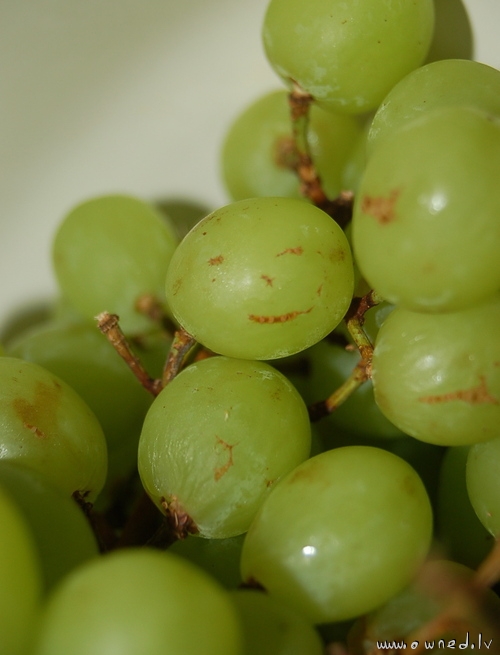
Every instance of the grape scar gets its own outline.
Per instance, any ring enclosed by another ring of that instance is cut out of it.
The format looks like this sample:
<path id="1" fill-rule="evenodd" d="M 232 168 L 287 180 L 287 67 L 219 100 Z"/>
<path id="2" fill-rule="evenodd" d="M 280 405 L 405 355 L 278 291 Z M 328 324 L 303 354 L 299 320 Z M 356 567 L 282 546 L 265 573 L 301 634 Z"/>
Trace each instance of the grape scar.
<path id="1" fill-rule="evenodd" d="M 290 312 L 280 315 L 261 315 L 249 314 L 248 318 L 252 321 L 258 323 L 262 324 L 266 324 L 283 323 L 294 319 L 301 315 L 307 314 L 311 312 L 313 308 L 312 305 L 309 309 L 300 311 L 300 310 Z"/>
<path id="2" fill-rule="evenodd" d="M 380 197 L 364 196 L 362 200 L 361 209 L 362 212 L 375 218 L 379 224 L 384 225 L 393 221 L 396 217 L 394 207 L 400 192 L 399 190 L 393 190 L 388 197 Z"/>
<path id="3" fill-rule="evenodd" d="M 418 401 L 430 404 L 435 404 L 443 402 L 447 402 L 456 400 L 460 400 L 472 404 L 490 404 L 499 405 L 500 401 L 489 393 L 486 384 L 485 375 L 479 375 L 480 383 L 476 386 L 469 389 L 455 391 L 442 394 L 418 398 Z"/>

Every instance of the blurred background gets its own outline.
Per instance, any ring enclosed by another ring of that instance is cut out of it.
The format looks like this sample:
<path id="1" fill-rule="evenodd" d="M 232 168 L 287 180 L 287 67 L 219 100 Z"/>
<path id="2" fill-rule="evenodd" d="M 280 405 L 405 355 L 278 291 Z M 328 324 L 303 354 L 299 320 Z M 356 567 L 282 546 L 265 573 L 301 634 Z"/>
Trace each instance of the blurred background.
<path id="1" fill-rule="evenodd" d="M 0 323 L 33 304 L 42 303 L 53 295 L 55 287 L 50 264 L 50 246 L 53 232 L 65 213 L 79 202 L 94 195 L 119 192 L 168 203 L 189 201 L 210 209 L 228 202 L 219 177 L 219 150 L 226 128 L 239 111 L 263 92 L 281 87 L 265 60 L 260 41 L 260 31 L 267 0 L 54 0 L 0 0 Z M 439 56 L 469 56 L 500 69 L 500 0 L 435 0 L 441 18 Z"/>

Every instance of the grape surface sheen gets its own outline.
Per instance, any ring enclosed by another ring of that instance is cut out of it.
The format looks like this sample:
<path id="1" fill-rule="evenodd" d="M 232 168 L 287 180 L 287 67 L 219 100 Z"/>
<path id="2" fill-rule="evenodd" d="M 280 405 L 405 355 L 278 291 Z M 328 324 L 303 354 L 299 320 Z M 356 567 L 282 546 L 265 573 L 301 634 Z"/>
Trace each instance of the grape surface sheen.
<path id="1" fill-rule="evenodd" d="M 281 198 L 257 198 L 237 202 L 217 210 L 198 223 L 176 249 L 168 269 L 166 289 L 168 302 L 175 317 L 186 331 L 206 347 L 222 355 L 246 359 L 274 359 L 298 352 L 319 341 L 338 325 L 348 308 L 352 297 L 354 281 L 353 267 L 349 244 L 342 230 L 326 213 L 302 200 Z"/>
<path id="2" fill-rule="evenodd" d="M 328 110 L 359 113 L 375 109 L 395 83 L 421 63 L 426 55 L 432 37 L 434 24 L 434 6 L 431 0 L 339 0 L 272 0 L 268 6 L 263 28 L 264 47 L 269 61 L 278 74 L 290 85 L 294 81 L 314 98 L 318 105 Z"/>
<path id="3" fill-rule="evenodd" d="M 248 531 L 243 547 L 241 564 L 243 581 L 257 581 L 273 596 L 293 605 L 314 622 L 321 623 L 347 620 L 374 609 L 400 591 L 409 583 L 426 554 L 432 533 L 432 510 L 423 484 L 413 468 L 396 455 L 375 447 L 349 446 L 324 452 L 304 462 L 281 481 L 269 495 Z"/>
<path id="4" fill-rule="evenodd" d="M 203 537 L 226 538 L 246 532 L 259 506 L 277 481 L 309 456 L 311 442 L 311 431 L 306 406 L 297 391 L 283 375 L 264 362 L 218 357 L 212 357 L 190 365 L 165 387 L 155 400 L 146 417 L 139 444 L 139 471 L 144 487 L 158 506 L 164 501 L 187 513 Z"/>

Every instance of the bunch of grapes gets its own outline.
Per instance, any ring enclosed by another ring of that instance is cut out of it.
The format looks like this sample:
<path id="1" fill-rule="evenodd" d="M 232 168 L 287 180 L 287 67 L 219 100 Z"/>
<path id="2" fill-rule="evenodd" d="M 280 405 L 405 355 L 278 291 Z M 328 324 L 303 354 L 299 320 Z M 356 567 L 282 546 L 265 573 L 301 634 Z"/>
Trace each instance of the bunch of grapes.
<path id="1" fill-rule="evenodd" d="M 222 145 L 222 173 L 230 202 L 187 226 L 153 204 L 125 194 L 90 198 L 65 216 L 54 236 L 52 258 L 60 294 L 47 316 L 6 340 L 0 360 L 0 651 L 2 655 L 316 655 L 372 655 L 408 647 L 416 653 L 451 648 L 500 652 L 500 342 L 497 325 L 500 320 L 500 71 L 468 59 L 436 57 L 436 8 L 434 0 L 270 0 L 263 22 L 263 47 L 284 87 L 258 99 L 234 120 Z"/>

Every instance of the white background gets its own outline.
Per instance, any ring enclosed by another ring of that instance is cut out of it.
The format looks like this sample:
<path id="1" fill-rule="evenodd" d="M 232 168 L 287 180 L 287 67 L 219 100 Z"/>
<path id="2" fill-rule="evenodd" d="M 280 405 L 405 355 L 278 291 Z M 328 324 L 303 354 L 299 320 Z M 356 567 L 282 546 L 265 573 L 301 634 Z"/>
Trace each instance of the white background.
<path id="1" fill-rule="evenodd" d="M 265 60 L 260 41 L 260 31 L 267 0 L 0 0 L 0 323 L 24 307 L 52 296 L 56 292 L 50 264 L 50 238 L 65 212 L 82 200 L 101 193 L 124 192 L 148 199 L 189 199 L 212 208 L 228 202 L 219 179 L 218 158 L 223 133 L 237 112 L 263 92 L 281 86 Z M 473 27 L 475 59 L 500 68 L 500 0 L 464 0 Z"/>

